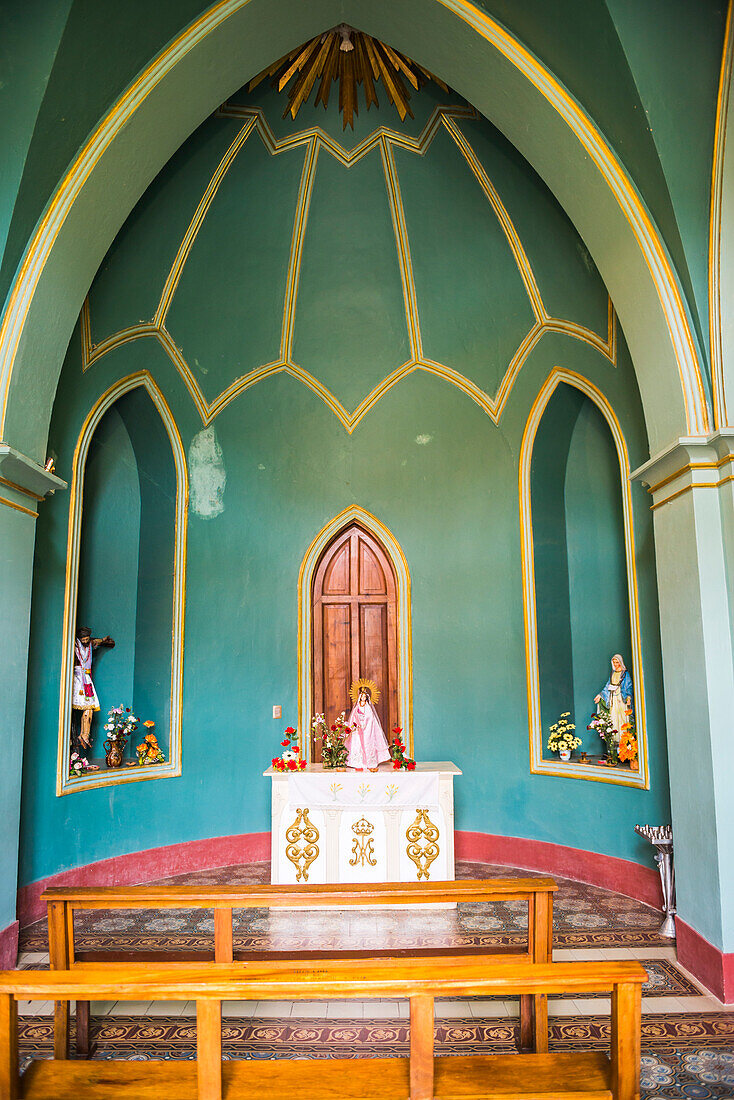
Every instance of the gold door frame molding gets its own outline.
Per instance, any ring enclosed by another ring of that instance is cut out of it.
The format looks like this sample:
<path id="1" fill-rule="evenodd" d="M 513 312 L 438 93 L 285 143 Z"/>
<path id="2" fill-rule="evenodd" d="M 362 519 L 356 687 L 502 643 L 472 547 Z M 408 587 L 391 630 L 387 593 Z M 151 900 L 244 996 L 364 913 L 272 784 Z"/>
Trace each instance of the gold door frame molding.
<path id="1" fill-rule="evenodd" d="M 649 789 L 649 776 L 644 683 L 636 569 L 629 458 L 622 429 L 612 407 L 600 390 L 580 374 L 560 367 L 554 367 L 536 398 L 529 414 L 522 440 L 519 465 L 519 493 L 528 714 L 531 773 L 577 778 Z M 531 466 L 535 437 L 549 400 L 561 382 L 579 390 L 592 401 L 602 414 L 611 431 L 619 460 L 627 578 L 629 621 L 632 650 L 632 673 L 634 677 L 639 769 L 636 773 L 624 768 L 615 769 L 568 763 L 559 768 L 558 761 L 543 759 L 544 733 L 541 720 L 534 551 L 531 498 Z"/>
<path id="2" fill-rule="evenodd" d="M 322 553 L 334 537 L 344 528 L 356 522 L 361 525 L 379 541 L 389 556 L 395 571 L 397 587 L 397 648 L 399 689 L 398 694 L 400 718 L 407 738 L 408 754 L 414 756 L 412 712 L 412 635 L 411 612 L 411 579 L 407 561 L 399 544 L 390 531 L 374 515 L 354 504 L 332 519 L 317 535 L 307 550 L 300 569 L 298 581 L 298 727 L 302 758 L 310 759 L 310 726 L 313 705 L 312 662 L 313 650 L 311 600 L 314 575 Z"/>
<path id="3" fill-rule="evenodd" d="M 467 0 L 433 0 L 456 16 L 522 74 L 568 125 L 600 173 L 629 224 L 646 263 L 662 309 L 678 369 L 689 434 L 704 434 L 711 426 L 701 368 L 680 284 L 659 234 L 627 171 L 597 126 L 547 67 L 492 17 Z M 63 225 L 88 179 L 119 134 L 148 97 L 187 55 L 252 1 L 248 0 L 221 0 L 177 36 L 142 72 L 98 123 L 63 178 L 43 214 L 13 282 L 0 329 L 0 438 L 4 438 L 11 379 L 31 306 L 45 268 Z"/>
<path id="4" fill-rule="evenodd" d="M 115 784 L 179 776 L 182 768 L 182 704 L 188 496 L 188 474 L 184 447 L 175 421 L 165 398 L 148 371 L 143 370 L 118 381 L 99 398 L 85 419 L 74 451 L 70 492 L 61 664 L 56 796 Z M 71 699 L 73 671 L 73 650 L 77 603 L 85 467 L 90 444 L 100 420 L 121 396 L 141 387 L 146 390 L 161 417 L 171 445 L 177 481 L 174 547 L 169 758 L 164 765 L 94 772 L 75 778 L 69 778 Z"/>

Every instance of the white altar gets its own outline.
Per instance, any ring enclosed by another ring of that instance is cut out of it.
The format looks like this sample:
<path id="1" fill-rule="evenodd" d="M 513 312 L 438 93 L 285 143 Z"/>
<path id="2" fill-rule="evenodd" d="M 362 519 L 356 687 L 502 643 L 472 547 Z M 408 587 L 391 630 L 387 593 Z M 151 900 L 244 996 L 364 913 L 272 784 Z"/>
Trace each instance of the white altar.
<path id="1" fill-rule="evenodd" d="M 463 773 L 452 763 L 418 763 L 414 772 L 396 771 L 389 765 L 382 765 L 378 772 L 334 771 L 315 763 L 298 772 L 279 772 L 270 767 L 263 774 L 272 780 L 271 879 L 273 884 L 442 881 L 455 879 L 453 777 Z"/>

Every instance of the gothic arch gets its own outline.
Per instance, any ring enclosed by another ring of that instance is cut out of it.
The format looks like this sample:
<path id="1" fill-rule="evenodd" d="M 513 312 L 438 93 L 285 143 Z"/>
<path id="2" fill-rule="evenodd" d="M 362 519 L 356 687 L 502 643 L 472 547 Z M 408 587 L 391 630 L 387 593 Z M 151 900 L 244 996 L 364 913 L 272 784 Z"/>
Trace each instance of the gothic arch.
<path id="1" fill-rule="evenodd" d="M 308 728 L 311 717 L 313 650 L 311 597 L 314 575 L 325 549 L 340 531 L 355 523 L 363 527 L 377 539 L 390 557 L 397 585 L 397 647 L 399 711 L 403 718 L 409 756 L 413 755 L 412 702 L 412 640 L 410 575 L 407 562 L 399 544 L 390 531 L 374 515 L 354 504 L 332 519 L 317 535 L 307 550 L 300 569 L 298 583 L 298 727 L 301 737 L 301 747 L 305 757 L 309 745 Z"/>
<path id="2" fill-rule="evenodd" d="M 185 452 L 173 415 L 162 393 L 148 372 L 142 371 L 122 379 L 102 394 L 87 416 L 75 447 L 70 489 L 68 534 L 64 604 L 58 743 L 57 795 L 123 782 L 181 775 L 181 751 L 184 629 L 186 570 L 186 541 L 188 502 L 188 475 Z M 100 772 L 85 778 L 83 783 L 69 781 L 69 730 L 71 711 L 72 660 L 79 574 L 85 465 L 94 433 L 103 417 L 121 397 L 138 388 L 144 388 L 160 416 L 171 446 L 176 478 L 175 524 L 174 535 L 169 759 L 166 764 L 150 768 Z"/>
<path id="3" fill-rule="evenodd" d="M 626 785 L 649 788 L 644 682 L 637 585 L 629 458 L 621 427 L 611 406 L 601 391 L 584 377 L 567 369 L 555 367 L 537 396 L 529 414 L 522 440 L 519 464 L 519 493 L 528 714 L 531 772 L 539 774 L 560 774 Z M 613 438 L 619 463 L 630 632 L 632 648 L 632 673 L 635 686 L 636 715 L 640 750 L 638 775 L 612 770 L 590 775 L 589 769 L 569 764 L 559 773 L 557 764 L 543 759 L 543 728 L 541 720 L 537 614 L 535 588 L 535 563 L 531 498 L 531 464 L 535 438 L 544 413 L 553 394 L 561 382 L 576 388 L 592 401 L 604 417 Z"/>
<path id="4" fill-rule="evenodd" d="M 437 71 L 499 127 L 546 181 L 586 242 L 612 296 L 635 363 L 653 452 L 679 435 L 706 433 L 710 424 L 705 386 L 684 296 L 660 236 L 625 169 L 591 119 L 547 68 L 500 24 L 467 0 L 421 0 L 421 20 L 412 19 L 408 28 L 389 0 L 375 0 L 368 17 L 358 0 L 325 0 L 316 9 L 284 0 L 220 0 L 159 53 L 101 120 L 59 185 L 37 227 L 15 279 L 0 329 L 0 437 L 37 459 L 42 459 L 53 397 L 66 346 L 92 278 L 120 226 L 151 179 L 198 124 L 246 79 L 298 40 L 306 40 L 328 24 L 349 19 L 413 54 Z M 36 368 L 39 361 L 49 365 L 43 377 Z M 181 87 L 197 90 L 183 97 Z"/>

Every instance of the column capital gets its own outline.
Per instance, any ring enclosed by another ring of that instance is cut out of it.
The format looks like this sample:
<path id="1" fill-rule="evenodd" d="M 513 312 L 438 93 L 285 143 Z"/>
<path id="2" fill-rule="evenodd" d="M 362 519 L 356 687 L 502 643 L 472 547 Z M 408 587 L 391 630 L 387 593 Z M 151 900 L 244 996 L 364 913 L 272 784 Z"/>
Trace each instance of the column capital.
<path id="1" fill-rule="evenodd" d="M 67 489 L 67 483 L 6 443 L 0 441 L 0 479 L 3 485 L 38 501 L 59 489 Z"/>
<path id="2" fill-rule="evenodd" d="M 691 490 L 716 488 L 734 479 L 734 429 L 727 428 L 706 436 L 692 436 L 682 437 L 632 472 L 630 480 L 637 480 L 648 487 L 648 491 L 653 497 L 653 509 Z"/>

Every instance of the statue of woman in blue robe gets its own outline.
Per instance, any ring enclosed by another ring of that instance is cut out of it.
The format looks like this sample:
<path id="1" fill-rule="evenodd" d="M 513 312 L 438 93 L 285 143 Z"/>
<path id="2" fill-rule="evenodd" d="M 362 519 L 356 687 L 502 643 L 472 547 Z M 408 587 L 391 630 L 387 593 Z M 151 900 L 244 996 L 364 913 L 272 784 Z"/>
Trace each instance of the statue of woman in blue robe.
<path id="1" fill-rule="evenodd" d="M 620 654 L 615 654 L 611 660 L 612 672 L 604 688 L 595 698 L 595 703 L 603 702 L 609 713 L 613 728 L 616 732 L 616 739 L 619 743 L 623 725 L 627 722 L 628 713 L 633 713 L 634 708 L 632 679 Z"/>

